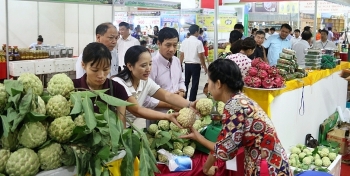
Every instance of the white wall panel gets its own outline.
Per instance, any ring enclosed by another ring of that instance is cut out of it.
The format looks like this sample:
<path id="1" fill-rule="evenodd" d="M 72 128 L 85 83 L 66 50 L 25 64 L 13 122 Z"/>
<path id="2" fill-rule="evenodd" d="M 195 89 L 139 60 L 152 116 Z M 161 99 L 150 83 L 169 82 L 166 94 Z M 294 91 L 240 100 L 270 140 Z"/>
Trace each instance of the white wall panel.
<path id="1" fill-rule="evenodd" d="M 2 47 L 2 44 L 6 43 L 6 22 L 5 5 L 5 0 L 0 0 L 0 32 L 1 30 L 0 35 L 0 44 Z"/>
<path id="2" fill-rule="evenodd" d="M 39 27 L 38 31 L 39 35 L 42 35 L 44 39 L 44 43 L 53 46 L 57 44 L 64 44 L 65 42 L 65 26 L 64 28 L 65 22 L 65 5 L 62 3 L 43 2 L 39 2 Z"/>
<path id="3" fill-rule="evenodd" d="M 38 33 L 38 13 L 37 2 L 22 1 L 8 0 L 9 16 L 9 45 L 12 46 L 16 45 L 20 47 L 20 48 L 25 47 L 29 47 L 30 44 L 37 41 Z M 45 43 L 45 35 L 44 38 Z"/>
<path id="4" fill-rule="evenodd" d="M 74 56 L 78 56 L 80 54 L 78 50 L 79 46 L 79 33 L 78 35 L 79 29 L 78 31 L 79 27 L 79 13 L 78 4 L 65 4 L 65 26 L 64 24 L 65 30 L 65 46 L 72 47 L 73 47 L 73 54 Z"/>
<path id="5" fill-rule="evenodd" d="M 94 8 L 94 28 L 96 29 L 97 26 L 102 23 L 107 22 L 112 22 L 112 6 L 107 6 L 95 5 Z M 95 42 L 95 39 L 94 40 Z"/>
<path id="6" fill-rule="evenodd" d="M 79 53 L 83 53 L 82 52 L 84 48 L 87 44 L 92 42 L 96 39 L 93 38 L 95 37 L 94 32 L 95 28 L 93 22 L 94 15 L 93 12 L 93 5 L 84 5 L 80 4 L 79 7 Z"/>

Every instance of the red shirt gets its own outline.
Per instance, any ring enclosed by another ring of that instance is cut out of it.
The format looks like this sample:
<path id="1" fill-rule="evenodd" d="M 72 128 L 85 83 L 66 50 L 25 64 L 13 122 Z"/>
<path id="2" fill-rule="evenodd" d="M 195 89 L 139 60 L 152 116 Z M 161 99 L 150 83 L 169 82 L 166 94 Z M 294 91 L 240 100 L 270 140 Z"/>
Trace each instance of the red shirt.
<path id="1" fill-rule="evenodd" d="M 112 83 L 113 90 L 113 96 L 116 98 L 126 101 L 129 97 L 125 90 L 124 86 L 120 85 L 119 83 L 114 81 L 107 78 L 104 84 L 102 89 L 108 89 L 105 93 L 109 95 L 112 95 L 111 92 L 111 88 L 110 83 Z M 74 87 L 77 88 L 82 88 L 89 89 L 89 87 L 86 82 L 87 75 L 85 73 L 81 78 L 77 79 L 73 79 Z M 99 107 L 94 104 L 94 111 L 95 113 L 99 113 Z M 95 102 L 95 97 L 91 98 L 91 99 L 93 103 Z M 98 97 L 97 100 L 106 103 Z"/>
<path id="2" fill-rule="evenodd" d="M 207 58 L 208 55 L 209 49 L 207 46 L 204 46 L 204 54 Z"/>

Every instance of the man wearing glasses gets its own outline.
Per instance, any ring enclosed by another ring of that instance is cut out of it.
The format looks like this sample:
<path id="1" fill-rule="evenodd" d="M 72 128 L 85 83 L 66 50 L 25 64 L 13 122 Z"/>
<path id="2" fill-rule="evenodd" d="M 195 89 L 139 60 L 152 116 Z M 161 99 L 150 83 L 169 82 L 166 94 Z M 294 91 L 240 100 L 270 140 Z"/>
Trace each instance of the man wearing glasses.
<path id="1" fill-rule="evenodd" d="M 108 77 L 110 77 L 117 74 L 118 72 L 118 57 L 117 52 L 115 48 L 117 41 L 119 37 L 119 33 L 118 33 L 116 28 L 112 23 L 106 22 L 108 23 L 103 23 L 97 26 L 96 31 L 96 42 L 98 42 L 104 44 L 111 52 L 112 57 L 111 66 L 111 71 Z M 76 63 L 76 77 L 77 79 L 82 77 L 85 73 L 85 71 L 82 66 L 82 54 L 80 54 L 78 59 Z"/>

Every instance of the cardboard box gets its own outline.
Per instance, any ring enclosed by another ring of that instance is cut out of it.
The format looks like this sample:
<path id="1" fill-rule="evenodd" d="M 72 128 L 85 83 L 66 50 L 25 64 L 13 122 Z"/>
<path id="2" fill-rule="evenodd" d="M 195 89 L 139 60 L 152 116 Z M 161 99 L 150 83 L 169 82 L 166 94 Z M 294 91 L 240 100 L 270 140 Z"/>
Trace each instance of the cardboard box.
<path id="1" fill-rule="evenodd" d="M 350 153 L 350 143 L 349 132 L 349 128 L 347 127 L 342 127 L 340 128 L 336 128 L 332 130 L 327 133 L 327 141 L 331 141 L 339 143 L 340 150 L 339 153 L 344 155 Z"/>

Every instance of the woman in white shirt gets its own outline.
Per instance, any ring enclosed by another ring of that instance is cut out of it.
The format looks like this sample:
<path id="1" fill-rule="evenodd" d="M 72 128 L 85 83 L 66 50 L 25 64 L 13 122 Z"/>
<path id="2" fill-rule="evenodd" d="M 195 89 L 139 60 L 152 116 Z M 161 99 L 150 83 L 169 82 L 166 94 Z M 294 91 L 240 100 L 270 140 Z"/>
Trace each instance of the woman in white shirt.
<path id="1" fill-rule="evenodd" d="M 36 46 L 44 44 L 43 43 L 43 37 L 40 35 L 39 35 L 36 43 L 32 43 L 29 47 L 29 49 L 36 49 Z"/>
<path id="2" fill-rule="evenodd" d="M 194 107 L 194 103 L 191 102 L 176 94 L 167 91 L 163 89 L 158 85 L 151 79 L 149 77 L 151 71 L 152 59 L 151 55 L 147 48 L 140 46 L 132 46 L 127 50 L 124 58 L 124 62 L 127 66 L 124 66 L 124 70 L 119 73 L 113 80 L 124 86 L 130 98 L 127 101 L 141 106 L 144 102 L 147 96 L 150 96 L 180 108 L 187 107 Z M 137 117 L 141 117 L 150 120 L 162 120 L 167 114 L 156 111 L 147 108 L 147 112 L 137 113 L 126 111 L 126 116 L 132 123 Z M 173 119 L 169 119 L 174 122 Z M 127 108 L 131 108 L 131 106 Z"/>

